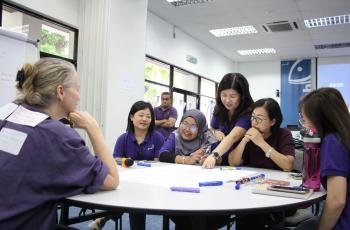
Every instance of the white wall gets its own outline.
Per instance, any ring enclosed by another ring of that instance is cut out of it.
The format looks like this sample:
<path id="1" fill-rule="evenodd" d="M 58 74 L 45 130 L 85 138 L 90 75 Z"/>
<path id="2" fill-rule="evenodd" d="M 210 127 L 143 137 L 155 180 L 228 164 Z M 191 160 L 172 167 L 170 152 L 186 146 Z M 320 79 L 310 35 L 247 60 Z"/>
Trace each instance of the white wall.
<path id="1" fill-rule="evenodd" d="M 128 114 L 133 103 L 139 100 L 143 100 L 144 90 L 144 74 L 145 52 L 146 27 L 147 9 L 147 0 L 112 0 L 110 26 L 109 57 L 107 78 L 106 87 L 105 133 L 109 146 L 113 147 L 118 136 L 123 132 L 125 132 L 127 119 Z"/>
<path id="2" fill-rule="evenodd" d="M 77 28 L 78 26 L 79 17 L 78 13 L 79 9 L 79 4 L 80 0 L 11 0 L 10 2 L 17 3 L 30 9 L 35 12 L 39 12 L 49 17 L 51 17 Z"/>
<path id="3" fill-rule="evenodd" d="M 273 98 L 280 103 L 280 98 L 276 96 L 276 89 L 280 90 L 281 83 L 280 76 L 280 61 L 267 61 L 263 62 L 250 62 L 238 63 L 238 72 L 242 73 L 247 79 L 250 87 L 250 91 L 254 101 L 263 98 L 269 97 Z"/>
<path id="4" fill-rule="evenodd" d="M 237 71 L 237 64 L 204 45 L 175 27 L 175 38 L 173 38 L 173 26 L 150 12 L 148 12 L 147 19 L 146 48 L 146 53 L 161 60 L 180 67 L 184 69 L 219 82 L 224 74 Z M 186 61 L 186 56 L 188 54 L 197 58 L 197 64 L 193 64 Z"/>

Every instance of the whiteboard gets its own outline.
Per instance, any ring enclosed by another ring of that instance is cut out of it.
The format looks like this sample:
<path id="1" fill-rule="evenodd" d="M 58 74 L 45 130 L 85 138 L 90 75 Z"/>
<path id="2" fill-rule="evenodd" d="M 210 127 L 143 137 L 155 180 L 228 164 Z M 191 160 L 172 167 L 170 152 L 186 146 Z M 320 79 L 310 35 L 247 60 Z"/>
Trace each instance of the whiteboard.
<path id="1" fill-rule="evenodd" d="M 33 63 L 39 59 L 39 52 L 37 47 L 31 42 L 27 38 L 25 34 L 15 32 L 4 29 L 0 27 L 0 107 L 14 100 L 16 96 L 16 75 L 18 70 L 26 63 Z"/>

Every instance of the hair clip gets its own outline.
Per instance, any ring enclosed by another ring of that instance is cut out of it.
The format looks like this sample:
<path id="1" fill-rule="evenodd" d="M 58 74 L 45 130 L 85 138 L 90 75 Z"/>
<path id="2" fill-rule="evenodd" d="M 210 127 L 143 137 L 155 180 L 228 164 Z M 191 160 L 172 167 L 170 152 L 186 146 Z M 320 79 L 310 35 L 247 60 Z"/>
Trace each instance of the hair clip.
<path id="1" fill-rule="evenodd" d="M 19 86 L 21 89 L 25 80 L 24 72 L 23 67 L 22 69 L 18 71 L 16 77 L 16 81 L 18 81 Z"/>

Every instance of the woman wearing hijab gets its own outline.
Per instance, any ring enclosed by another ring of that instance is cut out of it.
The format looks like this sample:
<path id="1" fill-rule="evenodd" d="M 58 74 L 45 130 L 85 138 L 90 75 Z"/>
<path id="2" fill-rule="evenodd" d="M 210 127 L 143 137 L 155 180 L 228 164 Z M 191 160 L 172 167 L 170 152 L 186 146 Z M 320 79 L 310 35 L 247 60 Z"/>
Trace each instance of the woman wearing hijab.
<path id="1" fill-rule="evenodd" d="M 184 114 L 181 120 L 179 128 L 171 134 L 167 140 L 161 148 L 159 152 L 160 157 L 160 161 L 171 163 L 188 164 L 195 164 L 202 163 L 206 156 L 206 153 L 210 152 L 211 148 L 211 145 L 217 142 L 217 140 L 212 133 L 208 128 L 205 116 L 201 111 L 197 110 L 187 110 Z"/>
<path id="2" fill-rule="evenodd" d="M 160 155 L 159 160 L 163 162 L 183 164 L 202 164 L 205 159 L 208 155 L 207 153 L 211 152 L 212 145 L 218 141 L 208 128 L 205 116 L 200 110 L 187 110 L 183 116 L 179 128 L 172 133 L 159 151 Z M 188 230 L 193 229 L 191 223 L 194 217 L 192 216 L 171 216 L 170 218 L 176 225 L 175 230 Z M 229 216 L 226 215 L 222 216 L 206 216 L 206 229 L 217 229 L 227 224 Z M 221 158 L 217 160 L 221 162 Z"/>

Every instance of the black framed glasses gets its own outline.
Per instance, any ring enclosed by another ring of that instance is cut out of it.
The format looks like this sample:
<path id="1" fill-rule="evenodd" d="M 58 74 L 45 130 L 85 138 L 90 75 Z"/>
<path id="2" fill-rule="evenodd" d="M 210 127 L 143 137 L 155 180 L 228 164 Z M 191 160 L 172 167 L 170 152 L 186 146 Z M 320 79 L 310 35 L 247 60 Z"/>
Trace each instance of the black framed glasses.
<path id="1" fill-rule="evenodd" d="M 191 133 L 194 133 L 198 131 L 198 129 L 197 125 L 193 124 L 192 125 L 187 123 L 188 122 L 181 122 L 180 124 L 180 128 L 184 129 L 188 128 Z"/>
<path id="2" fill-rule="evenodd" d="M 255 116 L 251 115 L 250 118 L 251 121 L 253 121 L 254 119 L 257 124 L 261 124 L 264 120 L 268 120 L 257 116 Z"/>

